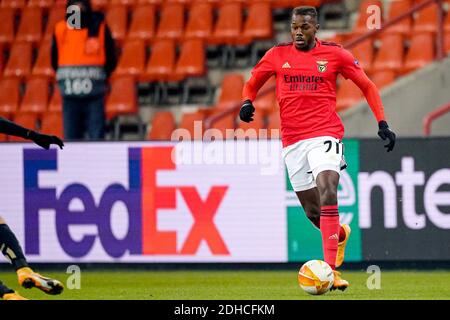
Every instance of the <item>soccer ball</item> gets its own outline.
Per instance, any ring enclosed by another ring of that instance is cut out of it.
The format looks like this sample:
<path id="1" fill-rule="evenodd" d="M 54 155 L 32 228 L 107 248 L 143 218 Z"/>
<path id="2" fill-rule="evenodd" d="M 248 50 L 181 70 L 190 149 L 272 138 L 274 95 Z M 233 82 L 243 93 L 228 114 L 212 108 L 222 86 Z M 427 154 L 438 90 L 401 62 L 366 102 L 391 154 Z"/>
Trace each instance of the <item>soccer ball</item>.
<path id="1" fill-rule="evenodd" d="M 301 288 L 308 293 L 312 295 L 320 295 L 326 293 L 330 289 L 333 284 L 334 279 L 334 275 L 332 270 L 330 266 L 325 262 L 321 260 L 311 260 L 302 265 L 299 271 L 298 276 L 298 282 Z"/>

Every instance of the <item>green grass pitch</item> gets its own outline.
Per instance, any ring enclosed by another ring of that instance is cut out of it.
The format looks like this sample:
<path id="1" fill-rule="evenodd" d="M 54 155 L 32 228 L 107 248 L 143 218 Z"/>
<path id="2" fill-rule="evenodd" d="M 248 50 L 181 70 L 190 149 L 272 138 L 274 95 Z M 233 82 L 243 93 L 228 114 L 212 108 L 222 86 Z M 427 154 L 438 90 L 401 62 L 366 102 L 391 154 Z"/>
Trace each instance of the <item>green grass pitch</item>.
<path id="1" fill-rule="evenodd" d="M 362 299 L 367 300 L 390 299 L 450 299 L 450 271 L 381 271 L 381 289 L 368 290 L 366 283 L 370 275 L 364 271 L 344 271 L 342 276 L 350 282 L 350 287 L 344 292 L 336 291 L 327 293 L 321 296 L 311 296 L 302 291 L 297 285 L 297 270 L 287 271 L 138 271 L 127 270 L 114 271 L 81 271 L 81 289 L 70 289 L 66 287 L 62 295 L 58 296 L 48 296 L 36 289 L 25 289 L 19 287 L 14 272 L 0 272 L 0 279 L 5 283 L 29 299 L 44 299 L 101 300 L 105 299 L 124 300 L 188 300 L 192 299 L 207 300 L 236 299 L 247 300 L 334 299 Z M 46 272 L 39 270 L 42 274 L 60 279 L 66 285 L 69 274 L 62 272 Z"/>

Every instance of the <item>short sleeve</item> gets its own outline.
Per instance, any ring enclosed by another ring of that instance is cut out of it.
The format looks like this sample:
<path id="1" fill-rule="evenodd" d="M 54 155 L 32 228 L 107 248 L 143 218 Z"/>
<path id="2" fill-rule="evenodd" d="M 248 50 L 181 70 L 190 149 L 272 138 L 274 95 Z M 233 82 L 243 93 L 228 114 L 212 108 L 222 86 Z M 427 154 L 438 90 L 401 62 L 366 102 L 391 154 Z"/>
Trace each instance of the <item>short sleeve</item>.
<path id="1" fill-rule="evenodd" d="M 257 75 L 255 74 L 263 75 L 264 78 L 268 78 L 275 73 L 274 62 L 274 57 L 275 47 L 270 48 L 265 54 L 253 69 L 252 71 L 252 75 Z"/>

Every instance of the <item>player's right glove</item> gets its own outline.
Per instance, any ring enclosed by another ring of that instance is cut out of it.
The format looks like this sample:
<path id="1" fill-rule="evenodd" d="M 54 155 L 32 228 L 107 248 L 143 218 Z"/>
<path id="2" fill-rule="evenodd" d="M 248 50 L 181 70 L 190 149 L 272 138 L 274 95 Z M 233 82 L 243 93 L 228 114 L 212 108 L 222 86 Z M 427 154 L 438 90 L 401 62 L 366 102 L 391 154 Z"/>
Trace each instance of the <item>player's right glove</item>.
<path id="1" fill-rule="evenodd" d="M 49 135 L 43 134 L 30 130 L 27 135 L 27 138 L 35 143 L 41 147 L 47 150 L 49 149 L 51 144 L 53 144 L 57 145 L 62 149 L 64 145 L 63 141 L 58 137 L 53 135 Z"/>
<path id="2" fill-rule="evenodd" d="M 379 127 L 379 129 L 378 134 L 380 138 L 384 140 L 388 139 L 389 143 L 383 147 L 387 148 L 387 152 L 388 152 L 392 151 L 395 145 L 396 137 L 395 133 L 391 130 L 390 129 L 386 121 L 383 120 L 378 123 Z"/>
<path id="3" fill-rule="evenodd" d="M 241 107 L 239 115 L 241 120 L 248 123 L 252 121 L 253 121 L 253 117 L 254 115 L 255 109 L 251 101 L 249 100 L 245 100 L 243 103 L 242 107 Z"/>

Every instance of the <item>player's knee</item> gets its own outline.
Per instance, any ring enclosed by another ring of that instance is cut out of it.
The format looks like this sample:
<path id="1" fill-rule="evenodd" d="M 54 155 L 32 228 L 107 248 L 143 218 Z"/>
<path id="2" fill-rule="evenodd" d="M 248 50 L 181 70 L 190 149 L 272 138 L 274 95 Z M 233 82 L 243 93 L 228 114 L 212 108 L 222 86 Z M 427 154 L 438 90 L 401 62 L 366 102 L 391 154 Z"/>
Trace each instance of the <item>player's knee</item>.
<path id="1" fill-rule="evenodd" d="M 337 190 L 336 190 L 333 188 L 325 188 L 322 190 L 320 190 L 320 196 L 321 204 L 322 206 L 327 205 L 336 205 L 337 203 Z"/>

